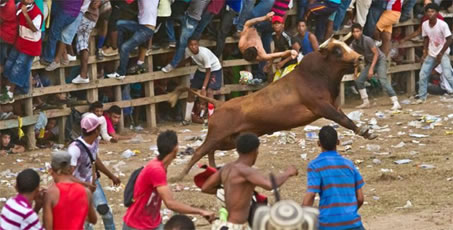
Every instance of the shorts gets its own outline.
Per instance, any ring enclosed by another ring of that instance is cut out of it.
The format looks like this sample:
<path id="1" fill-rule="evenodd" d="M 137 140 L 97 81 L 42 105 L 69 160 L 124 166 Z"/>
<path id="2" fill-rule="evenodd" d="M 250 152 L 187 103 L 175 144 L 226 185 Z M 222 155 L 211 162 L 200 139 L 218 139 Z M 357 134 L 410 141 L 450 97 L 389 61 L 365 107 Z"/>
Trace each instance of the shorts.
<path id="1" fill-rule="evenodd" d="M 226 222 L 218 220 L 212 224 L 211 230 L 219 230 L 227 228 L 229 230 L 249 230 L 250 228 L 248 225 L 248 223 L 242 224 L 235 224 L 228 222 Z"/>
<path id="2" fill-rule="evenodd" d="M 397 11 L 387 10 L 383 12 L 378 21 L 376 25 L 376 28 L 381 32 L 385 32 L 392 33 L 392 26 L 398 22 L 401 15 L 401 13 Z"/>
<path id="3" fill-rule="evenodd" d="M 88 50 L 89 48 L 90 35 L 93 29 L 96 26 L 96 22 L 90 20 L 83 16 L 77 32 L 77 42 L 76 46 L 77 50 L 77 53 L 79 53 L 83 50 Z"/>
<path id="4" fill-rule="evenodd" d="M 7 43 L 0 39 L 0 65 L 4 65 L 7 59 L 12 47 L 14 47 L 11 44 Z"/>
<path id="5" fill-rule="evenodd" d="M 208 89 L 217 90 L 221 88 L 222 82 L 222 69 L 219 70 L 211 72 L 211 79 L 209 80 Z M 191 86 L 189 86 L 193 89 L 201 89 L 203 86 L 204 81 L 206 72 L 201 72 L 198 68 L 194 75 L 193 79 L 191 79 Z"/>
<path id="6" fill-rule="evenodd" d="M 29 89 L 29 82 L 32 64 L 33 64 L 34 57 L 20 52 L 14 46 L 11 51 L 5 64 L 4 74 L 8 79 L 11 83 L 15 84 L 23 93 L 28 93 Z"/>
<path id="7" fill-rule="evenodd" d="M 78 28 L 80 24 L 83 17 L 83 14 L 80 12 L 76 19 L 70 24 L 63 29 L 61 36 L 61 42 L 68 45 L 72 44 L 72 42 L 78 30 Z"/>

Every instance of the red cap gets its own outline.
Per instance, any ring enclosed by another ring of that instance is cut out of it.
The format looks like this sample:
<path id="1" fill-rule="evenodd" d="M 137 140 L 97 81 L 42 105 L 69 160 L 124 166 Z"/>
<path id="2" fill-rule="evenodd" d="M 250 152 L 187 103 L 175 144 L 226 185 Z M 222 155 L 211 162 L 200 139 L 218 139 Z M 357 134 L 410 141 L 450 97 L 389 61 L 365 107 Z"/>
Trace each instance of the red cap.
<path id="1" fill-rule="evenodd" d="M 272 24 L 276 22 L 284 23 L 284 21 L 283 17 L 274 15 L 272 18 Z"/>

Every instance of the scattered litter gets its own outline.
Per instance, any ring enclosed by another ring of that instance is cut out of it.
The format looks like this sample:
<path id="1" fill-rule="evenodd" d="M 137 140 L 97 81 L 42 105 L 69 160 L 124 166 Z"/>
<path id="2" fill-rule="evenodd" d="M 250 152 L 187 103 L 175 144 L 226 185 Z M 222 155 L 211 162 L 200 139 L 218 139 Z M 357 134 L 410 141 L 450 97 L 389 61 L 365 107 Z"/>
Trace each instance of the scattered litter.
<path id="1" fill-rule="evenodd" d="M 226 155 L 227 154 L 223 151 L 220 151 L 214 154 L 216 155 L 214 156 L 218 157 L 222 157 Z M 193 151 L 194 153 L 194 150 Z"/>
<path id="2" fill-rule="evenodd" d="M 402 159 L 400 160 L 395 161 L 393 162 L 400 165 L 401 164 L 407 164 L 413 161 L 409 159 Z"/>
<path id="3" fill-rule="evenodd" d="M 392 169 L 382 168 L 379 170 L 383 173 L 389 173 L 394 171 Z"/>
<path id="4" fill-rule="evenodd" d="M 184 129 L 179 132 L 184 133 L 193 132 L 189 129 Z"/>
<path id="5" fill-rule="evenodd" d="M 453 118 L 453 114 L 450 114 L 446 116 L 450 119 Z"/>
<path id="6" fill-rule="evenodd" d="M 433 169 L 436 167 L 434 165 L 426 164 L 422 164 L 417 167 L 419 167 L 425 169 Z"/>
<path id="7" fill-rule="evenodd" d="M 377 152 L 379 153 L 374 153 L 375 155 L 384 156 L 390 155 L 390 152 Z"/>
<path id="8" fill-rule="evenodd" d="M 376 152 L 380 150 L 381 147 L 379 145 L 375 144 L 367 144 L 366 147 L 368 151 Z"/>
<path id="9" fill-rule="evenodd" d="M 415 151 L 410 151 L 409 153 L 410 155 L 414 155 L 419 154 Z"/>
<path id="10" fill-rule="evenodd" d="M 398 132 L 397 135 L 400 136 L 407 134 L 404 132 Z"/>
<path id="11" fill-rule="evenodd" d="M 123 161 L 119 161 L 118 163 L 112 166 L 113 167 L 115 171 L 119 172 L 120 171 L 119 167 L 127 164 Z"/>
<path id="12" fill-rule="evenodd" d="M 203 142 L 199 140 L 197 140 L 197 141 L 191 144 L 186 145 L 189 147 L 191 147 L 193 148 L 201 146 Z"/>
<path id="13" fill-rule="evenodd" d="M 302 154 L 300 155 L 303 160 L 306 161 L 307 159 L 307 154 L 305 153 L 306 154 Z"/>
<path id="14" fill-rule="evenodd" d="M 413 133 L 409 134 L 410 137 L 421 138 L 425 138 L 430 136 L 428 135 L 422 134 L 418 134 Z"/>
<path id="15" fill-rule="evenodd" d="M 421 141 L 414 140 L 410 141 L 415 144 L 419 144 L 420 142 Z"/>
<path id="16" fill-rule="evenodd" d="M 306 139 L 313 141 L 318 139 L 318 134 L 315 132 L 309 132 L 307 133 L 306 134 Z"/>
<path id="17" fill-rule="evenodd" d="M 342 147 L 343 146 L 350 145 L 354 142 L 351 140 L 346 140 L 348 141 L 341 142 Z"/>
<path id="18" fill-rule="evenodd" d="M 422 127 L 422 123 L 419 121 L 410 121 L 409 123 L 408 121 L 408 126 L 414 127 L 416 128 L 420 128 Z"/>
<path id="19" fill-rule="evenodd" d="M 9 179 L 11 178 L 15 178 L 17 175 L 17 173 L 13 173 L 10 169 L 7 169 L 7 170 L 0 172 L 0 176 L 3 178 Z"/>
<path id="20" fill-rule="evenodd" d="M 453 179 L 453 177 L 449 177 L 448 179 L 447 177 L 447 181 L 452 181 Z"/>
<path id="21" fill-rule="evenodd" d="M 129 149 L 125 150 L 121 155 L 122 157 L 127 159 L 128 158 L 129 158 L 133 156 L 137 156 L 135 155 L 141 152 L 138 150 L 133 150 L 133 151 Z"/>
<path id="22" fill-rule="evenodd" d="M 126 142 L 129 143 L 136 144 L 140 144 L 144 142 L 144 140 L 142 136 L 143 135 L 138 134 L 140 135 L 137 135 L 133 138 Z"/>
<path id="23" fill-rule="evenodd" d="M 145 129 L 140 125 L 139 125 L 135 127 L 135 131 L 138 132 L 142 131 Z"/>
<path id="24" fill-rule="evenodd" d="M 299 147 L 302 147 L 300 148 L 305 149 L 306 145 L 305 139 L 301 139 L 298 143 Z"/>
<path id="25" fill-rule="evenodd" d="M 362 115 L 362 112 L 360 111 L 355 111 L 351 112 L 347 115 L 349 119 L 350 119 L 354 121 L 359 122 Z"/>
<path id="26" fill-rule="evenodd" d="M 405 209 L 413 207 L 413 203 L 412 205 L 411 201 L 408 200 L 404 206 L 402 207 L 398 207 L 394 209 L 396 210 L 401 209 Z"/>
<path id="27" fill-rule="evenodd" d="M 401 148 L 405 146 L 405 143 L 404 142 L 400 142 L 400 143 L 394 146 L 392 145 L 393 148 Z"/>
<path id="28" fill-rule="evenodd" d="M 120 192 L 122 190 L 122 186 L 121 185 L 119 186 L 109 186 L 103 187 L 104 190 L 116 192 Z"/>
<path id="29" fill-rule="evenodd" d="M 198 141 L 198 140 L 202 141 L 204 140 L 202 136 L 188 136 L 184 138 L 184 141 Z"/>
<path id="30" fill-rule="evenodd" d="M 23 159 L 16 159 L 16 162 L 20 163 L 24 161 Z"/>
<path id="31" fill-rule="evenodd" d="M 279 132 L 281 133 L 277 136 L 279 137 L 278 144 L 283 145 L 289 144 L 293 144 L 296 143 L 296 134 L 293 132 Z"/>
<path id="32" fill-rule="evenodd" d="M 317 126 L 307 125 L 304 127 L 304 131 L 306 132 L 317 131 L 321 129 L 321 127 Z"/>
<path id="33" fill-rule="evenodd" d="M 375 116 L 382 119 L 387 117 L 385 115 L 383 112 L 379 111 L 375 113 Z"/>
<path id="34" fill-rule="evenodd" d="M 373 196 L 373 199 L 377 201 L 378 200 L 381 198 L 377 196 Z"/>
<path id="35" fill-rule="evenodd" d="M 448 135 L 453 135 L 453 131 L 445 131 L 445 134 Z"/>
<path id="36" fill-rule="evenodd" d="M 408 99 L 404 99 L 406 100 L 402 100 L 401 103 L 402 104 L 407 105 L 411 104 L 411 101 Z"/>
<path id="37" fill-rule="evenodd" d="M 186 156 L 187 155 L 193 155 L 193 154 L 195 151 L 193 148 L 189 147 L 187 148 L 183 151 L 180 152 L 180 155 Z"/>
<path id="38" fill-rule="evenodd" d="M 377 120 L 374 118 L 370 119 L 371 120 L 367 123 L 370 125 L 377 125 Z"/>
<path id="39" fill-rule="evenodd" d="M 381 164 L 381 160 L 377 159 L 373 159 L 372 162 L 375 164 Z"/>

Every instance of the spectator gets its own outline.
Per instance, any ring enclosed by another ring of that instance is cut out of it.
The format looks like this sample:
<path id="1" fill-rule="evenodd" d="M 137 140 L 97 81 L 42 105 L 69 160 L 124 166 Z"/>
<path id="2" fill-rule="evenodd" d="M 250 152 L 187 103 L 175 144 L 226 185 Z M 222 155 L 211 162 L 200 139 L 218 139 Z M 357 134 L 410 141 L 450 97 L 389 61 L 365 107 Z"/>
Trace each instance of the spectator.
<path id="1" fill-rule="evenodd" d="M 394 24 L 398 23 L 400 16 L 401 16 L 402 0 L 389 0 L 386 9 L 382 14 L 379 19 L 376 25 L 377 31 L 376 29 L 375 36 L 376 40 L 382 40 L 382 45 L 381 49 L 385 56 L 388 57 L 391 47 L 391 43 L 392 29 Z"/>
<path id="2" fill-rule="evenodd" d="M 104 116 L 103 104 L 99 101 L 96 101 L 89 106 L 89 108 L 88 112 L 82 115 L 82 117 L 88 116 L 90 114 L 94 114 L 98 117 L 100 124 L 101 132 L 100 137 L 101 135 L 102 139 L 108 142 L 116 143 L 118 140 L 109 135 L 107 131 L 107 124 L 106 119 Z"/>
<path id="3" fill-rule="evenodd" d="M 42 56 L 40 60 L 41 64 L 47 66 L 46 69 L 48 72 L 54 70 L 60 66 L 60 60 L 65 50 L 65 44 L 71 44 L 72 40 L 75 35 L 79 23 L 75 22 L 78 20 L 81 21 L 81 15 L 79 19 L 78 19 L 80 12 L 82 6 L 83 0 L 74 0 L 70 1 L 53 1 L 51 17 L 53 18 L 49 32 L 48 40 Z M 61 41 L 60 42 L 57 47 L 57 41 Z"/>
<path id="4" fill-rule="evenodd" d="M 217 32 L 216 41 L 216 45 L 215 52 L 216 56 L 220 59 L 222 58 L 223 52 L 225 45 L 225 41 L 227 36 L 230 32 L 233 24 L 234 19 L 238 14 L 240 12 L 242 1 L 228 0 L 226 3 L 227 7 L 224 8 L 223 11 L 221 18 L 221 24 L 220 24 Z"/>
<path id="5" fill-rule="evenodd" d="M 73 169 L 74 181 L 79 183 L 91 189 L 95 189 L 93 195 L 93 205 L 102 217 L 104 224 L 105 230 L 115 229 L 113 216 L 99 179 L 100 175 L 98 171 L 102 172 L 105 175 L 112 181 L 114 185 L 119 185 L 121 182 L 119 178 L 106 168 L 99 156 L 98 150 L 99 146 L 100 124 L 98 117 L 94 114 L 90 114 L 81 119 L 82 136 L 68 146 L 68 152 L 71 156 L 71 160 L 70 164 Z M 92 167 L 95 167 L 97 175 L 92 175 L 93 172 Z M 92 226 L 85 226 L 85 229 L 92 229 Z M 91 162 L 95 162 L 93 166 Z"/>
<path id="6" fill-rule="evenodd" d="M 118 68 L 116 72 L 107 75 L 108 78 L 114 78 L 119 80 L 124 79 L 127 72 L 127 67 L 129 60 L 129 55 L 131 51 L 140 45 L 147 42 L 153 35 L 156 28 L 157 16 L 158 1 L 138 0 L 138 22 L 128 21 L 118 21 L 118 42 L 120 49 L 120 63 Z M 133 33 L 132 37 L 127 40 L 126 41 L 124 36 L 126 32 L 131 32 Z"/>
<path id="7" fill-rule="evenodd" d="M 14 143 L 11 139 L 11 134 L 9 131 L 5 131 L 1 134 L 1 138 L 0 155 L 15 154 L 24 152 L 25 150 L 24 146 L 17 144 Z"/>
<path id="8" fill-rule="evenodd" d="M 126 140 L 131 138 L 131 136 L 123 136 L 118 134 L 115 130 L 114 126 L 118 124 L 121 118 L 121 108 L 115 105 L 112 105 L 108 111 L 104 113 L 105 121 L 106 119 L 107 129 L 107 133 L 116 141 L 122 140 Z"/>
<path id="9" fill-rule="evenodd" d="M 188 47 L 185 51 L 186 59 L 182 63 L 192 60 L 196 63 L 198 67 L 191 82 L 191 88 L 201 90 L 201 94 L 208 97 L 213 98 L 215 90 L 219 90 L 222 84 L 222 67 L 218 59 L 212 52 L 212 51 L 205 47 L 200 47 L 197 38 L 189 38 Z M 194 105 L 195 98 L 193 94 L 189 94 L 186 105 L 185 117 L 183 121 L 183 125 L 189 125 L 191 122 L 192 112 Z"/>
<path id="10" fill-rule="evenodd" d="M 428 85 L 428 89 L 427 90 L 429 94 L 438 95 L 449 94 L 453 94 L 453 86 L 449 84 L 445 77 L 445 75 L 442 70 L 442 68 L 439 64 L 432 72 L 431 78 L 433 83 Z M 451 71 L 453 75 L 453 68 Z"/>
<path id="11" fill-rule="evenodd" d="M 410 19 L 411 15 L 411 11 L 412 12 L 414 7 L 417 2 L 417 0 L 404 0 L 403 3 L 402 7 L 401 16 L 399 20 L 400 23 L 404 22 Z"/>
<path id="12" fill-rule="evenodd" d="M 0 74 L 3 73 L 3 68 L 8 57 L 9 53 L 13 47 L 17 37 L 17 31 L 18 25 L 16 15 L 16 8 L 14 0 L 0 0 L 0 32 L 1 30 L 0 37 Z"/>
<path id="13" fill-rule="evenodd" d="M 446 79 L 449 85 L 453 85 L 453 77 L 451 71 L 451 63 L 448 55 L 450 52 L 449 48 L 452 42 L 451 32 L 446 22 L 437 19 L 437 15 L 439 12 L 439 6 L 433 3 L 426 4 L 425 11 L 430 20 L 423 22 L 422 27 L 422 35 L 424 38 L 423 63 L 420 71 L 419 90 L 417 103 L 421 104 L 426 101 L 427 95 L 428 79 L 432 70 L 436 65 L 440 64 L 444 73 Z"/>
<path id="14" fill-rule="evenodd" d="M 73 181 L 71 162 L 71 155 L 66 152 L 57 152 L 52 154 L 50 174 L 53 177 L 54 183 L 49 187 L 44 200 L 44 212 L 43 219 L 45 229 L 84 229 L 84 225 L 85 221 L 95 224 L 97 221 L 96 211 L 94 209 L 94 205 L 92 199 L 96 197 L 86 188 L 82 185 Z"/>
<path id="15" fill-rule="evenodd" d="M 97 47 L 99 51 L 98 54 L 99 58 L 114 56 L 118 54 L 118 39 L 117 22 L 121 14 L 128 13 L 128 5 L 132 5 L 137 6 L 137 1 L 133 1 L 133 2 L 128 4 L 123 0 L 111 0 L 110 3 L 112 8 L 108 18 L 107 25 L 107 32 L 104 34 L 107 34 L 109 38 L 109 46 L 103 47 L 105 39 L 105 36 L 100 36 L 98 42 Z"/>
<path id="16" fill-rule="evenodd" d="M 369 79 L 371 79 L 376 71 L 379 80 L 382 86 L 386 92 L 389 96 L 393 104 L 391 110 L 396 110 L 401 109 L 398 99 L 395 92 L 387 78 L 387 64 L 386 59 L 384 55 L 380 49 L 376 47 L 374 42 L 369 36 L 363 35 L 363 31 L 362 27 L 358 24 L 354 24 L 352 27 L 352 34 L 354 39 L 351 44 L 351 48 L 358 53 L 364 56 L 366 65 L 364 69 L 361 72 L 356 82 L 357 87 L 359 90 L 360 95 L 364 103 L 355 108 L 369 108 L 370 106 L 365 86 L 365 82 Z"/>
<path id="17" fill-rule="evenodd" d="M 371 5 L 369 8 L 367 16 L 365 21 L 365 25 L 363 30 L 363 34 L 367 36 L 372 37 L 375 35 L 376 29 L 376 25 L 382 14 L 386 9 L 387 4 L 388 0 L 372 0 Z M 357 0 L 358 4 L 362 4 L 361 0 Z"/>
<path id="18" fill-rule="evenodd" d="M 416 37 L 421 35 L 422 33 L 422 27 L 423 23 L 429 19 L 428 14 L 427 16 L 426 11 L 422 18 L 419 27 L 415 31 L 403 38 L 400 42 L 401 44 L 407 41 L 415 38 Z M 437 14 L 437 18 L 443 20 L 441 21 L 445 21 L 444 17 L 440 14 Z"/>
<path id="19" fill-rule="evenodd" d="M 352 0 L 350 6 L 354 5 L 355 2 L 356 6 L 356 13 L 355 22 L 359 24 L 363 27 L 364 27 L 367 21 L 367 18 L 369 10 L 372 4 L 373 0 Z"/>
<path id="20" fill-rule="evenodd" d="M 164 226 L 164 230 L 195 230 L 195 226 L 191 219 L 188 216 L 184 215 L 175 215 L 171 217 Z"/>
<path id="21" fill-rule="evenodd" d="M 170 188 L 167 183 L 167 168 L 176 157 L 178 150 L 178 142 L 176 133 L 173 131 L 166 131 L 158 135 L 157 144 L 159 154 L 156 159 L 150 160 L 137 177 L 134 189 L 134 201 L 131 206 L 127 209 L 126 213 L 123 218 L 124 223 L 123 230 L 140 229 L 157 229 L 162 228 L 162 218 L 160 212 L 163 200 L 167 208 L 176 212 L 186 214 L 198 214 L 208 219 L 208 221 L 212 221 L 214 217 L 213 212 L 192 207 L 174 200 Z"/>
<path id="22" fill-rule="evenodd" d="M 237 39 L 239 39 L 242 32 L 244 28 L 244 26 L 247 20 L 251 19 L 254 15 L 252 12 L 255 6 L 255 4 L 256 0 L 241 0 L 241 6 L 236 8 L 238 9 L 239 15 L 237 19 L 236 30 L 236 31 L 233 36 Z M 268 13 L 269 9 L 267 9 L 265 13 L 265 14 Z M 263 16 L 265 15 L 261 15 L 259 16 Z"/>
<path id="23" fill-rule="evenodd" d="M 168 37 L 169 45 L 170 48 L 176 48 L 176 38 L 174 28 L 174 20 L 178 21 L 181 25 L 183 25 L 185 16 L 184 17 L 185 12 L 187 9 L 191 0 L 177 0 L 172 3 L 171 8 L 171 16 L 165 21 L 166 33 Z"/>
<path id="24" fill-rule="evenodd" d="M 1 211 L 0 224 L 0 229 L 15 230 L 29 229 L 36 230 L 41 230 L 43 229 L 40 222 L 38 214 L 42 207 L 43 201 L 44 190 L 40 190 L 40 177 L 38 173 L 32 169 L 25 169 L 17 175 L 15 188 L 18 193 L 15 197 L 8 199 Z M 35 207 L 32 209 L 33 202 L 35 202 Z"/>
<path id="25" fill-rule="evenodd" d="M 197 40 L 201 39 L 201 36 L 206 27 L 210 24 L 213 18 L 220 13 L 220 12 L 225 6 L 226 0 L 211 0 L 211 1 L 207 6 L 201 17 L 200 23 L 198 24 L 196 29 L 193 34 L 192 37 L 197 39 Z"/>
<path id="26" fill-rule="evenodd" d="M 169 64 L 162 68 L 162 71 L 167 73 L 173 71 L 179 63 L 183 58 L 189 39 L 195 31 L 201 18 L 202 14 L 204 10 L 211 0 L 200 0 L 196 1 L 191 1 L 186 13 L 183 24 L 181 25 L 182 29 L 178 45 L 175 53 L 172 60 Z"/>
<path id="27" fill-rule="evenodd" d="M 341 2 L 339 6 L 336 11 L 331 14 L 328 19 L 326 33 L 324 37 L 324 40 L 326 40 L 332 36 L 334 32 L 335 32 L 339 31 L 342 25 L 347 11 L 350 5 L 352 0 L 341 0 Z"/>
<path id="28" fill-rule="evenodd" d="M 88 70 L 89 46 L 90 36 L 93 29 L 96 25 L 96 23 L 99 17 L 99 7 L 102 0 L 91 0 L 91 3 L 89 0 L 85 0 L 84 5 L 88 2 L 89 6 L 87 10 L 83 16 L 77 32 L 77 52 L 80 56 L 81 68 L 80 73 L 77 77 L 72 80 L 72 83 L 77 84 L 85 84 L 89 83 Z"/>
<path id="29" fill-rule="evenodd" d="M 43 148 L 51 148 L 56 141 L 58 136 L 58 131 L 57 120 L 55 119 L 49 119 L 42 135 L 42 138 L 41 135 L 40 130 L 36 130 L 35 135 L 37 142 L 38 147 Z"/>
<path id="30" fill-rule="evenodd" d="M 295 49 L 297 50 L 305 56 L 306 55 L 319 49 L 319 45 L 315 35 L 308 31 L 307 26 L 305 21 L 302 20 L 298 22 L 298 26 L 297 29 L 298 33 L 296 37 L 297 43 L 295 43 Z"/>
<path id="31" fill-rule="evenodd" d="M 309 22 L 308 19 L 314 18 L 316 21 L 316 26 L 315 35 L 319 41 L 324 41 L 325 36 L 327 28 L 326 27 L 328 20 L 329 16 L 333 14 L 340 6 L 341 0 L 328 0 L 324 1 L 318 0 L 308 0 L 309 3 L 307 11 L 305 15 L 305 21 Z"/>
<path id="32" fill-rule="evenodd" d="M 317 158 L 313 160 L 308 164 L 307 171 L 307 189 L 302 206 L 313 206 L 316 193 L 320 195 L 319 206 L 320 213 L 319 218 L 319 230 L 330 229 L 364 229 L 361 220 L 360 216 L 357 212 L 364 202 L 364 198 L 362 188 L 364 184 L 362 177 L 352 161 L 343 157 L 335 150 L 339 142 L 336 130 L 330 126 L 325 126 L 320 130 L 318 144 L 322 151 Z"/>
<path id="33" fill-rule="evenodd" d="M 41 25 L 43 20 L 43 16 L 39 8 L 35 5 L 34 0 L 21 0 L 21 3 L 18 4 L 17 17 L 20 32 L 14 47 L 11 51 L 6 62 L 5 67 L 4 76 L 7 78 L 6 89 L 3 93 L 0 103 L 4 104 L 14 102 L 14 91 L 17 86 L 23 93 L 28 93 L 30 76 L 32 63 L 35 56 L 39 56 L 41 52 Z"/>

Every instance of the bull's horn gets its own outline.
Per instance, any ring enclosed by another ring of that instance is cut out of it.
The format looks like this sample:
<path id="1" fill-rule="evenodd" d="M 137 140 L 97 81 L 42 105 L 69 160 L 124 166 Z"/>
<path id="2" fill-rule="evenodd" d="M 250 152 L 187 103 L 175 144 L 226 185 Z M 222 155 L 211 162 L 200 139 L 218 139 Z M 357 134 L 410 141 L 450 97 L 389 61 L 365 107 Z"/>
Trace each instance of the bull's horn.
<path id="1" fill-rule="evenodd" d="M 341 39 L 342 42 L 344 42 L 349 39 L 352 35 L 352 33 L 350 32 L 347 34 L 342 38 Z"/>
<path id="2" fill-rule="evenodd" d="M 323 48 L 327 47 L 327 46 L 331 40 L 333 36 L 331 36 L 331 37 L 322 43 L 319 47 L 320 49 Z"/>

